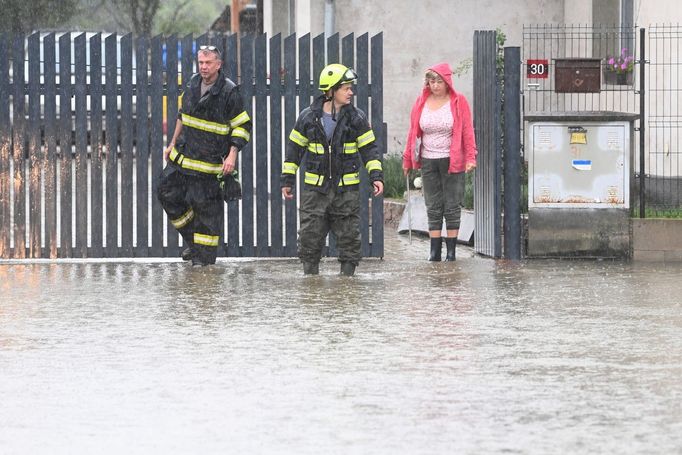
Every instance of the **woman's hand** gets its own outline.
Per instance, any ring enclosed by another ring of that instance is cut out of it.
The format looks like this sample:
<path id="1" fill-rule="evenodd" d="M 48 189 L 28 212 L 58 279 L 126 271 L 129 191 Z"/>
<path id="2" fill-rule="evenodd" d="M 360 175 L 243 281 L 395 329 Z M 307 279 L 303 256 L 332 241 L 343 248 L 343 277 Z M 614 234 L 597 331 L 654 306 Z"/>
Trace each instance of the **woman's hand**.
<path id="1" fill-rule="evenodd" d="M 468 173 L 472 171 L 476 168 L 476 164 L 474 163 L 466 163 L 465 168 L 465 172 Z"/>

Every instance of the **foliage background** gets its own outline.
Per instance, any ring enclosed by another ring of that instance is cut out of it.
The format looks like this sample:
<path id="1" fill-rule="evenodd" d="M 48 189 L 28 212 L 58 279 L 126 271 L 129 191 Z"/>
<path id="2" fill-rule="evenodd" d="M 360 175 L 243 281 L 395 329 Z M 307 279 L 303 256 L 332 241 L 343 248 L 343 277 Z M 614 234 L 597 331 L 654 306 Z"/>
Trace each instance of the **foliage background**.
<path id="1" fill-rule="evenodd" d="M 28 0 L 0 0 L 0 32 L 10 32 L 28 34 L 35 30 L 54 31 L 89 31 L 127 33 L 154 35 L 159 33 L 185 35 L 190 33 L 199 34 L 206 32 L 230 2 L 223 0 Z"/>

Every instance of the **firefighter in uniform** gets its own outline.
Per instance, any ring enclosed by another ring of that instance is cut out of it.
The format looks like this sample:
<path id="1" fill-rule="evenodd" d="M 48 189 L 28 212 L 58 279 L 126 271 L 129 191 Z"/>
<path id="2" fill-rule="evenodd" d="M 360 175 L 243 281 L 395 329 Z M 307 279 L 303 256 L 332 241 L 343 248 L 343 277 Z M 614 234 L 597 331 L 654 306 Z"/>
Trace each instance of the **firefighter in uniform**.
<path id="1" fill-rule="evenodd" d="M 173 226 L 180 232 L 187 247 L 182 254 L 183 260 L 191 260 L 193 265 L 215 264 L 219 242 L 224 196 L 221 191 L 221 179 L 231 177 L 235 169 L 238 152 L 246 145 L 250 138 L 251 120 L 244 108 L 239 89 L 221 70 L 222 59 L 220 51 L 214 46 L 201 46 L 197 53 L 199 73 L 193 76 L 183 91 L 182 103 L 172 140 L 164 151 L 164 160 L 168 162 L 161 175 L 157 195 Z"/>
<path id="2" fill-rule="evenodd" d="M 289 136 L 281 181 L 281 191 L 285 199 L 292 199 L 297 171 L 305 155 L 304 181 L 300 204 L 299 257 L 303 263 L 304 274 L 318 274 L 321 253 L 330 229 L 336 236 L 342 275 L 352 276 L 361 258 L 361 244 L 359 226 L 359 202 L 360 167 L 364 164 L 372 184 L 374 197 L 383 193 L 383 176 L 380 152 L 365 113 L 352 105 L 352 85 L 358 77 L 352 69 L 340 64 L 330 64 L 321 71 L 318 88 L 323 92 L 310 106 L 301 112 Z"/>

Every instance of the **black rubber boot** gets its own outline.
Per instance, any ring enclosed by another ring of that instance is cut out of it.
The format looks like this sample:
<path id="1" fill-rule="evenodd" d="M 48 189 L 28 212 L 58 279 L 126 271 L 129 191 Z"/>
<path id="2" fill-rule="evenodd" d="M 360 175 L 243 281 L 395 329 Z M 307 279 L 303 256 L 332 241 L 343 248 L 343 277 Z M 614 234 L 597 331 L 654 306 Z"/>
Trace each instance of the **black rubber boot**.
<path id="1" fill-rule="evenodd" d="M 194 254 L 194 250 L 190 247 L 188 247 L 182 251 L 181 256 L 182 260 L 185 261 L 189 261 L 193 258 Z"/>
<path id="2" fill-rule="evenodd" d="M 355 271 L 356 265 L 350 262 L 341 262 L 340 273 L 341 275 L 348 276 L 353 276 Z"/>
<path id="3" fill-rule="evenodd" d="M 317 262 L 314 263 L 310 262 L 303 262 L 303 266 L 304 274 L 307 275 L 318 275 L 319 273 L 319 263 Z"/>
<path id="4" fill-rule="evenodd" d="M 441 261 L 441 256 L 442 240 L 440 236 L 436 238 L 430 238 L 430 252 L 429 261 Z"/>
<path id="5" fill-rule="evenodd" d="M 454 238 L 445 238 L 445 242 L 447 251 L 445 261 L 448 262 L 455 261 L 456 259 L 456 243 L 457 239 L 456 237 Z"/>

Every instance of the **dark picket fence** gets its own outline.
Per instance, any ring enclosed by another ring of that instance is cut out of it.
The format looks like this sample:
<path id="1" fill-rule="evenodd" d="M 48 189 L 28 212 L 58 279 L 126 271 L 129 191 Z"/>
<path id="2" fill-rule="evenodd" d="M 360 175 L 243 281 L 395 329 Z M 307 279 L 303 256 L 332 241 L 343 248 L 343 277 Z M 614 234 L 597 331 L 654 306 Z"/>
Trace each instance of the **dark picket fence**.
<path id="1" fill-rule="evenodd" d="M 296 201 L 282 201 L 279 183 L 285 143 L 299 111 L 310 104 L 317 91 L 314 80 L 326 63 L 339 61 L 355 68 L 359 75 L 354 103 L 369 115 L 382 154 L 386 149 L 382 83 L 383 37 L 363 35 L 300 37 L 236 35 L 143 37 L 91 34 L 35 33 L 27 37 L 0 34 L 0 258 L 57 258 L 174 257 L 180 254 L 181 240 L 165 216 L 155 196 L 157 177 L 163 168 L 162 151 L 174 128 L 182 82 L 188 81 L 194 71 L 195 49 L 202 44 L 216 44 L 223 52 L 225 73 L 239 84 L 254 126 L 250 143 L 239 155 L 243 200 L 225 204 L 225 230 L 219 256 L 295 256 L 298 220 Z M 371 199 L 365 172 L 361 193 L 361 228 L 363 256 L 383 257 L 383 198 Z M 334 238 L 330 238 L 327 254 L 335 255 Z"/>

